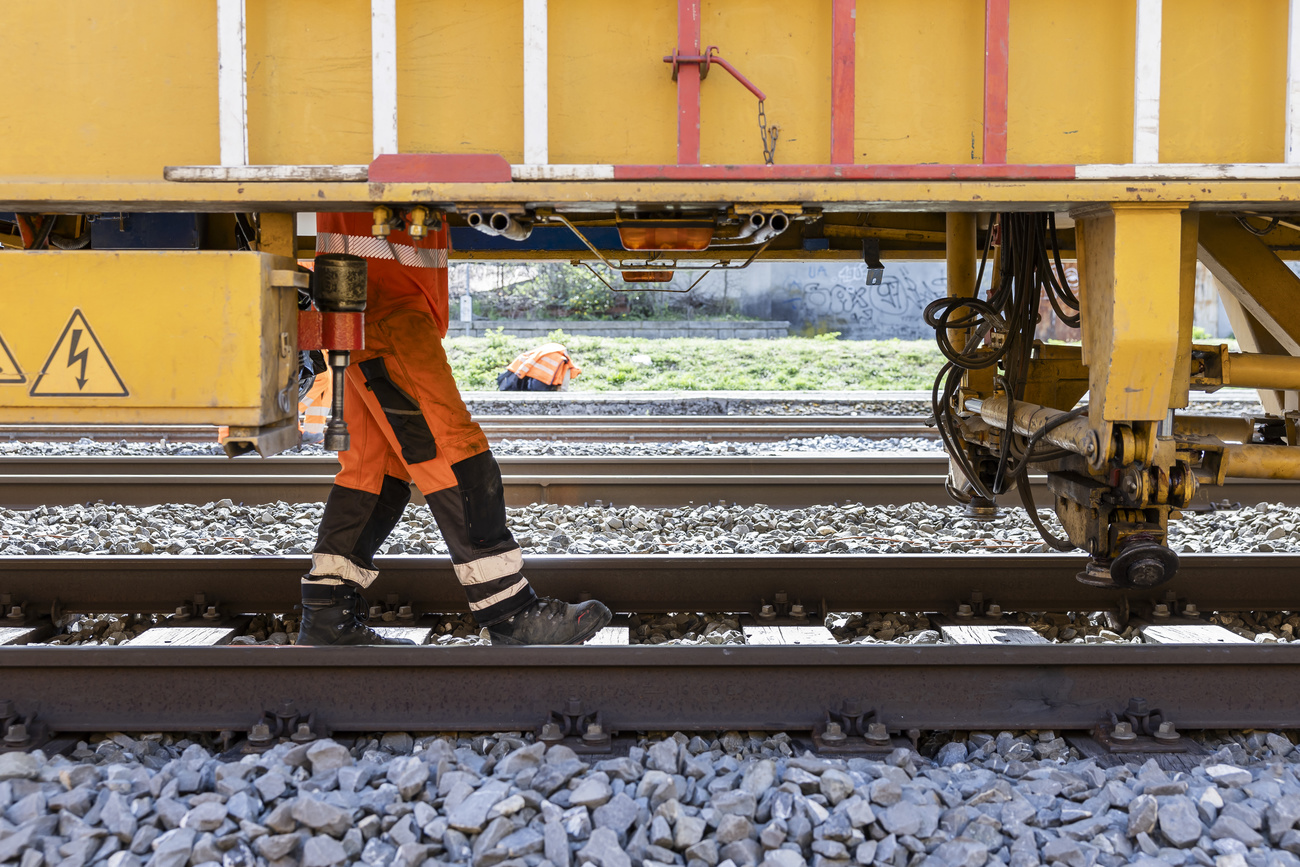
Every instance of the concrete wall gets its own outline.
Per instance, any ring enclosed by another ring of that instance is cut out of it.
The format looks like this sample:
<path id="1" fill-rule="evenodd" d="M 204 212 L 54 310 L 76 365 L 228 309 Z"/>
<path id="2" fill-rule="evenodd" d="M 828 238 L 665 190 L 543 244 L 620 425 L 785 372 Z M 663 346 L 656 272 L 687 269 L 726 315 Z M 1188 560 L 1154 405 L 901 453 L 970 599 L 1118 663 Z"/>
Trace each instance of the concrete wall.
<path id="1" fill-rule="evenodd" d="M 749 339 L 786 337 L 789 332 L 789 323 L 784 321 L 742 321 L 720 320 L 664 321 L 617 321 L 499 320 L 475 320 L 471 327 L 465 322 L 452 320 L 447 336 L 480 336 L 488 329 L 503 328 L 503 333 L 531 341 L 542 342 L 550 332 L 559 329 L 571 335 L 657 339 L 680 337 L 702 337 L 718 339 Z"/>

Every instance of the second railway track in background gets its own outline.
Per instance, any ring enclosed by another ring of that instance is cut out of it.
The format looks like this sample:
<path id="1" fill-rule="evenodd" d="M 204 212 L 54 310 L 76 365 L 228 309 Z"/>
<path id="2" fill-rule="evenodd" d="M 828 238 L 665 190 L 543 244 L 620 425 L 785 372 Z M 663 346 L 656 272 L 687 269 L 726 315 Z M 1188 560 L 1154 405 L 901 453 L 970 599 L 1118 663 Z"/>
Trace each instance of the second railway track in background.
<path id="1" fill-rule="evenodd" d="M 482 415 L 475 417 L 490 440 L 519 439 L 582 442 L 677 441 L 773 441 L 834 435 L 845 437 L 913 437 L 938 438 L 934 428 L 926 425 L 923 416 L 899 415 L 777 415 L 739 416 L 715 414 L 687 415 L 506 415 Z M 102 425 L 92 428 L 82 425 L 7 425 L 0 425 L 0 441 L 51 442 L 74 442 L 86 437 L 102 441 L 160 441 L 196 443 L 216 443 L 216 427 L 202 425 L 168 426 Z"/>
<path id="2" fill-rule="evenodd" d="M 509 506 L 543 503 L 562 505 L 603 504 L 669 507 L 720 502 L 781 507 L 800 507 L 845 502 L 880 505 L 910 502 L 951 505 L 945 486 L 948 463 L 943 453 L 796 453 L 778 456 L 663 456 L 627 457 L 504 456 L 499 458 Z M 225 499 L 252 505 L 273 502 L 321 502 L 327 496 L 338 461 L 329 456 L 268 458 L 72 456 L 74 457 L 0 457 L 0 508 L 27 508 L 103 501 L 129 505 L 168 503 L 203 504 Z M 1251 505 L 1264 501 L 1300 505 L 1300 486 L 1285 480 L 1235 480 L 1222 490 L 1231 501 Z M 1046 507 L 1052 500 L 1042 476 L 1031 477 L 1034 502 Z"/>

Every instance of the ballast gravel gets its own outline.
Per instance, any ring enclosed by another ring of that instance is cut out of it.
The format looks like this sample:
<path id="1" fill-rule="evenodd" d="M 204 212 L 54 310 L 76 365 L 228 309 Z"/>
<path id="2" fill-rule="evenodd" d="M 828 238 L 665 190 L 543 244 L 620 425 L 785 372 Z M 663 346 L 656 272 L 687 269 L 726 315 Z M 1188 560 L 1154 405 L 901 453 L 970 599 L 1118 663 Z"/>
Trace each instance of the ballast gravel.
<path id="1" fill-rule="evenodd" d="M 493 442 L 492 449 L 497 456 L 628 457 L 687 456 L 693 457 L 789 455 L 793 454 L 920 453 L 943 452 L 939 439 L 923 437 L 895 437 L 873 438 L 827 435 L 766 442 L 697 441 L 651 442 L 595 442 L 591 443 L 506 439 Z M 89 438 L 74 442 L 45 443 L 31 442 L 0 442 L 0 462 L 5 457 L 64 457 L 87 456 L 128 457 L 189 457 L 224 456 L 221 447 L 215 443 L 96 441 Z M 307 444 L 282 452 L 282 457 L 320 457 L 328 455 L 319 445 Z M 235 460 L 257 462 L 257 457 L 248 455 Z"/>
<path id="2" fill-rule="evenodd" d="M 836 867 L 981 867 L 993 865 L 1274 867 L 1300 866 L 1300 767 L 1292 740 L 1275 733 L 1212 734 L 1206 757 L 1167 771 L 1155 760 L 1110 766 L 1085 758 L 1052 731 L 930 735 L 917 752 L 903 747 L 878 758 L 829 758 L 812 755 L 786 734 L 732 733 L 640 739 L 624 757 L 580 756 L 564 745 L 547 746 L 515 731 L 487 736 L 422 736 L 393 732 L 340 741 L 278 744 L 262 754 L 219 753 L 185 736 L 112 734 L 80 743 L 70 756 L 25 752 L 0 753 L 0 862 L 28 867 L 98 865 L 109 867 L 337 867 L 348 863 L 374 867 Z"/>
<path id="3" fill-rule="evenodd" d="M 995 520 L 979 521 L 965 515 L 962 507 L 907 504 L 890 506 L 830 505 L 793 509 L 718 504 L 675 508 L 652 508 L 599 503 L 592 506 L 533 505 L 508 509 L 511 527 L 526 552 L 555 554 L 912 553 L 1025 553 L 1049 551 L 1020 507 L 1003 508 Z M 320 503 L 241 505 L 223 500 L 205 505 L 169 504 L 143 507 L 103 504 L 40 507 L 30 510 L 0 509 L 0 554 L 304 554 L 311 550 L 323 507 Z M 1253 506 L 1187 514 L 1170 525 L 1170 546 L 1181 552 L 1300 552 L 1300 508 L 1261 502 Z M 387 554 L 447 554 L 447 548 L 427 508 L 411 506 L 381 551 Z M 1040 516 L 1057 535 L 1064 533 L 1050 513 L 1040 509 Z"/>

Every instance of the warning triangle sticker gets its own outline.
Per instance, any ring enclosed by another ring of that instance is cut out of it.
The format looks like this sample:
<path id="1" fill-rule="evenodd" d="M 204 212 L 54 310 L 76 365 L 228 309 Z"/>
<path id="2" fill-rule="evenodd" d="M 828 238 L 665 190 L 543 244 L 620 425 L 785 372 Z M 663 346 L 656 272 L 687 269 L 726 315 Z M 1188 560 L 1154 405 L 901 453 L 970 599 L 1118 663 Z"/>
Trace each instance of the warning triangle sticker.
<path id="1" fill-rule="evenodd" d="M 78 307 L 74 311 L 29 392 L 30 397 L 128 397 L 128 390 L 83 314 Z"/>
<path id="2" fill-rule="evenodd" d="M 18 384 L 25 383 L 27 379 L 21 368 L 4 340 L 3 335 L 0 335 L 0 384 Z"/>

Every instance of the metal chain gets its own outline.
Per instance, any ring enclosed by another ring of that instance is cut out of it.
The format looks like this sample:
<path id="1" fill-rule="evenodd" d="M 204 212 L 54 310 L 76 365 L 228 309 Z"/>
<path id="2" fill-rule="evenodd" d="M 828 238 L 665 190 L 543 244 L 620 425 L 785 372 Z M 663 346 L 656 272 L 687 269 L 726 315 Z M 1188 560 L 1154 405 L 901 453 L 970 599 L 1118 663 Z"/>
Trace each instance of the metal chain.
<path id="1" fill-rule="evenodd" d="M 770 138 L 763 100 L 758 100 L 758 121 L 763 147 L 763 153 L 765 164 L 772 165 L 779 132 L 779 127 L 773 124 L 770 129 Z"/>

